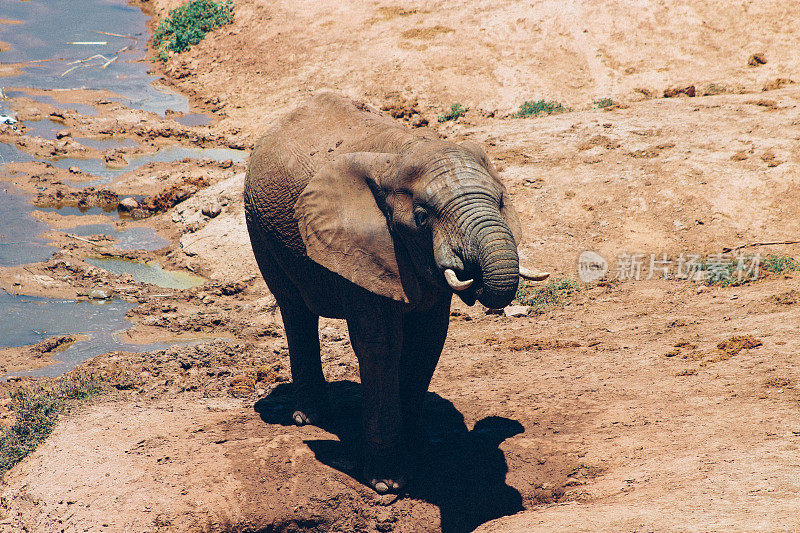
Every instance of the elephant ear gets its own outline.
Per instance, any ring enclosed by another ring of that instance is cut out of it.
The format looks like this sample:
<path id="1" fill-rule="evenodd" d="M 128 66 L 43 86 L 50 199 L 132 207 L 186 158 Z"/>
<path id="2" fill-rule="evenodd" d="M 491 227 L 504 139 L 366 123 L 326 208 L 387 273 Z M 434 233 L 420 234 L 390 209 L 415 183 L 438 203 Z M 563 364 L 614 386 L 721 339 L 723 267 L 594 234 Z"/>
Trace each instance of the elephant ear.
<path id="1" fill-rule="evenodd" d="M 492 177 L 501 185 L 503 192 L 503 204 L 500 210 L 503 217 L 510 229 L 517 245 L 521 244 L 523 240 L 523 234 L 517 213 L 510 200 L 509 194 L 496 169 L 489 159 L 485 151 L 481 145 L 471 140 L 461 142 L 461 146 L 476 156 Z"/>
<path id="2" fill-rule="evenodd" d="M 295 203 L 295 217 L 309 257 L 317 263 L 369 291 L 398 301 L 409 302 L 402 283 L 394 242 L 387 223 L 387 219 L 381 207 L 385 207 L 385 199 L 380 188 L 381 178 L 396 168 L 397 156 L 393 154 L 373 153 L 353 153 L 339 156 L 319 169 L 309 182 Z"/>

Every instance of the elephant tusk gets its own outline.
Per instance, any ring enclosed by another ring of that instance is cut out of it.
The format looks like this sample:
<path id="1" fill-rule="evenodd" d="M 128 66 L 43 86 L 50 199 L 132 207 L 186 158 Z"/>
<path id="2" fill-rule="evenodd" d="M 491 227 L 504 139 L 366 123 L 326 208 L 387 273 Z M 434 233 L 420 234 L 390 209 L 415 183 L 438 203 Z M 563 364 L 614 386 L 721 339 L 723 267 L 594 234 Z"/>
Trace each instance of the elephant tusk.
<path id="1" fill-rule="evenodd" d="M 533 271 L 525 267 L 521 266 L 519 268 L 519 274 L 522 278 L 534 281 L 542 281 L 551 275 L 547 272 L 539 272 Z"/>
<path id="2" fill-rule="evenodd" d="M 449 286 L 455 291 L 460 291 L 465 290 L 473 284 L 473 280 L 471 279 L 464 281 L 458 279 L 455 272 L 451 269 L 444 269 L 444 275 Z"/>

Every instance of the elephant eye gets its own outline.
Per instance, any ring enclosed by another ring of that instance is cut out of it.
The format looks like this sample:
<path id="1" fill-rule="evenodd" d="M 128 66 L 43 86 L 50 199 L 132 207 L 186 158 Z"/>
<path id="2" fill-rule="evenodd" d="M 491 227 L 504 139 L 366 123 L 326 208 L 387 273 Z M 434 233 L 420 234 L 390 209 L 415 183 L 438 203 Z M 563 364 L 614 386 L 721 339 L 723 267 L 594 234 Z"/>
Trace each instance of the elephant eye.
<path id="1" fill-rule="evenodd" d="M 428 212 L 422 207 L 418 207 L 414 209 L 414 217 L 416 224 L 418 228 L 423 228 L 427 225 L 429 218 Z"/>

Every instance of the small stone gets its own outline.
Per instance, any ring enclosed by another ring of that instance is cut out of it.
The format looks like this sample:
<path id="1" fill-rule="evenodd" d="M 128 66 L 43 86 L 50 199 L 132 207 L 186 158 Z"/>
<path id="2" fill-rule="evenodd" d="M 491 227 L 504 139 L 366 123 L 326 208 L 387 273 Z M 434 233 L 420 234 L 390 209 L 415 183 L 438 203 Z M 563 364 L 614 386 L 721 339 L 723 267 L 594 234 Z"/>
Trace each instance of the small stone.
<path id="1" fill-rule="evenodd" d="M 68 168 L 68 171 L 73 174 L 78 174 L 81 172 L 79 167 L 75 166 L 72 166 Z"/>
<path id="2" fill-rule="evenodd" d="M 504 309 L 504 315 L 507 317 L 518 317 L 527 316 L 530 311 L 530 307 L 521 305 L 512 305 L 514 306 L 509 306 Z"/>
<path id="3" fill-rule="evenodd" d="M 757 53 L 750 56 L 748 60 L 748 65 L 755 67 L 768 63 L 764 53 Z"/>
<path id="4" fill-rule="evenodd" d="M 99 300 L 103 300 L 111 298 L 113 293 L 112 290 L 105 288 L 94 288 L 89 291 L 88 296 L 90 299 Z"/>
<path id="5" fill-rule="evenodd" d="M 139 208 L 139 204 L 133 197 L 127 197 L 120 201 L 119 206 L 119 210 L 129 212 L 135 209 Z"/>
<path id="6" fill-rule="evenodd" d="M 62 130 L 57 132 L 56 137 L 58 139 L 62 139 L 66 137 L 71 137 L 72 133 L 68 130 Z"/>
<path id="7" fill-rule="evenodd" d="M 210 218 L 213 218 L 217 216 L 221 213 L 221 208 L 220 203 L 214 202 L 204 206 L 202 209 L 202 214 Z"/>

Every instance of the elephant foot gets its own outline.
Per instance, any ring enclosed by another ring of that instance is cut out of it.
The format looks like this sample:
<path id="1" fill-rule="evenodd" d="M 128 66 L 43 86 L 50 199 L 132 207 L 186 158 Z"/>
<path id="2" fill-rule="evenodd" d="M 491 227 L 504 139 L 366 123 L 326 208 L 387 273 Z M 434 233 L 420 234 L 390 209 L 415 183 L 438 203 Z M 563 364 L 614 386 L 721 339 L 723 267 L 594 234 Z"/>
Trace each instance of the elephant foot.
<path id="1" fill-rule="evenodd" d="M 364 478 L 369 486 L 379 494 L 394 493 L 400 493 L 407 485 L 409 480 L 408 469 L 408 461 L 404 454 L 397 454 L 389 457 L 384 456 L 380 457 L 373 455 L 367 458 Z"/>
<path id="2" fill-rule="evenodd" d="M 319 425 L 324 417 L 318 412 L 305 409 L 296 409 L 292 414 L 292 418 L 294 423 L 299 426 L 308 425 Z"/>
<path id="3" fill-rule="evenodd" d="M 369 486 L 379 494 L 394 493 L 398 493 L 405 488 L 407 481 L 402 478 L 396 480 L 390 479 L 380 479 L 374 478 L 369 481 Z"/>
<path id="4" fill-rule="evenodd" d="M 299 426 L 308 425 L 314 425 L 318 426 L 324 422 L 328 417 L 329 413 L 329 407 L 327 394 L 323 393 L 315 394 L 297 394 L 295 398 L 295 408 L 291 415 L 294 423 Z"/>

